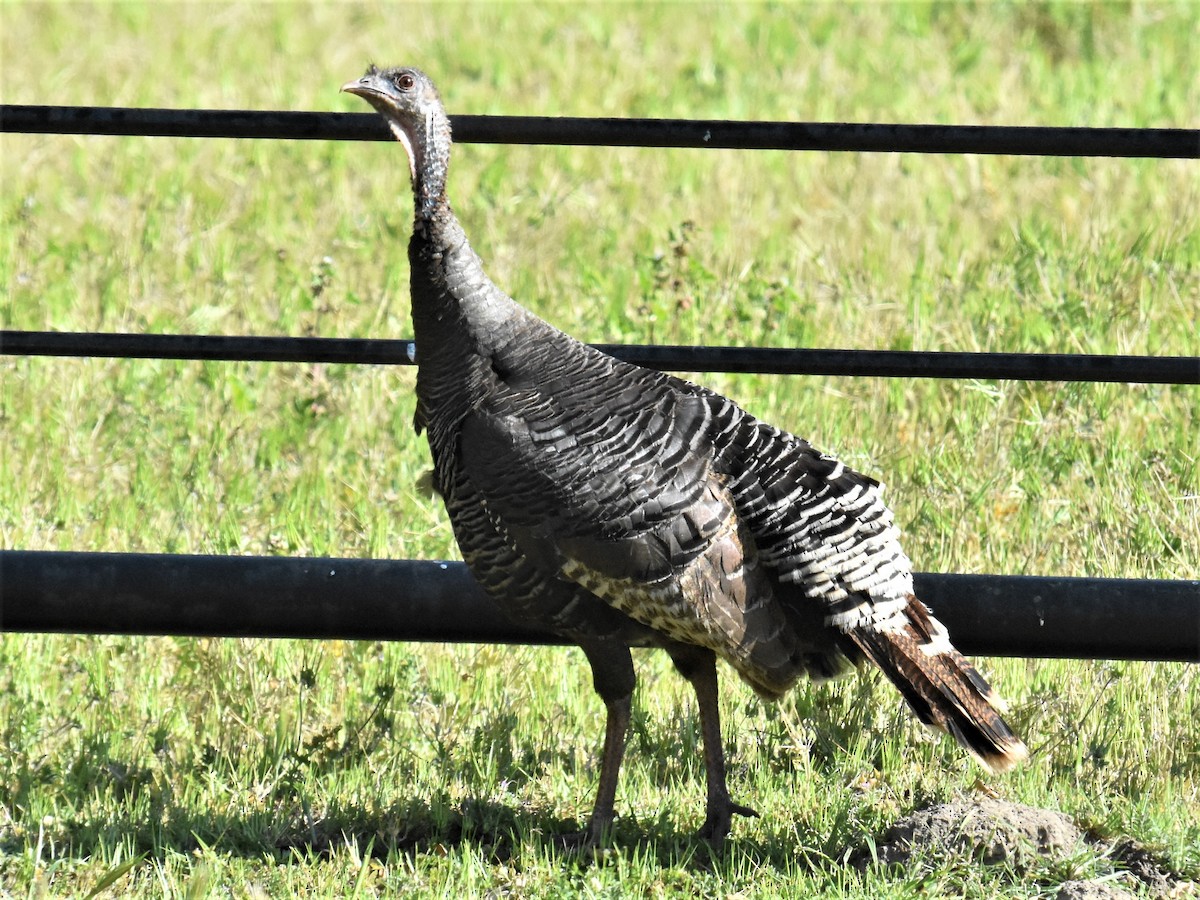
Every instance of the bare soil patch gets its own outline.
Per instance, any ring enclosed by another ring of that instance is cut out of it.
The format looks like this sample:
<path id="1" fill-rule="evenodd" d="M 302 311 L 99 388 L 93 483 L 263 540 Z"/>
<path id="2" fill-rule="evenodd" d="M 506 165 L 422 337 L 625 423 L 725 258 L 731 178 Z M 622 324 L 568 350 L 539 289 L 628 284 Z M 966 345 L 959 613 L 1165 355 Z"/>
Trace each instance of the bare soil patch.
<path id="1" fill-rule="evenodd" d="M 1091 862 L 1090 869 L 1103 870 L 1097 877 L 1060 880 L 1056 900 L 1115 900 L 1133 896 L 1170 897 L 1200 896 L 1195 883 L 1182 880 L 1143 846 L 1131 838 L 1107 839 L 1086 831 L 1061 812 L 986 798 L 941 803 L 915 811 L 894 823 L 876 844 L 858 849 L 853 861 L 863 869 L 877 863 L 886 866 L 909 866 L 922 860 L 1007 866 L 1016 877 L 1033 882 L 1058 881 L 1053 874 Z"/>

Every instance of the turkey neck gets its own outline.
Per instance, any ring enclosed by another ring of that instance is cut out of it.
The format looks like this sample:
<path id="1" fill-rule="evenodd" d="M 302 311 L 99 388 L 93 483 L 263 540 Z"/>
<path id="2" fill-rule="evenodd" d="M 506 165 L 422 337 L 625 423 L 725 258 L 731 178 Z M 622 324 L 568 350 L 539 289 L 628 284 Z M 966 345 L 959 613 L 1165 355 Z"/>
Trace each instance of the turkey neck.
<path id="1" fill-rule="evenodd" d="M 450 125 L 445 113 L 441 109 L 406 128 L 414 198 L 414 227 L 409 246 L 412 312 L 418 357 L 417 391 L 435 460 L 448 451 L 462 417 L 478 406 L 494 383 L 492 360 L 524 328 L 527 334 L 531 322 L 547 327 L 513 301 L 490 281 L 447 200 L 446 187 L 451 144 Z"/>

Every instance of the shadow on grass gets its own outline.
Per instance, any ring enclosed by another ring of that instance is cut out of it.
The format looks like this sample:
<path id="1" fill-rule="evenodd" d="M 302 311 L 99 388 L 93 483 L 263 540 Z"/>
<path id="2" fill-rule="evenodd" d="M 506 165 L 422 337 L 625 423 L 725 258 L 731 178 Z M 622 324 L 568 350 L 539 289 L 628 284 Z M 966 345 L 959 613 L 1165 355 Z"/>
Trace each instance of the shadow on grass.
<path id="1" fill-rule="evenodd" d="M 79 858 L 124 848 L 123 855 L 140 855 L 159 860 L 200 850 L 221 855 L 280 863 L 310 864 L 346 851 L 385 860 L 403 856 L 414 859 L 426 854 L 445 856 L 468 850 L 491 864 L 504 864 L 526 853 L 573 867 L 603 864 L 623 855 L 665 867 L 680 867 L 706 871 L 734 867 L 810 868 L 819 859 L 797 849 L 797 833 L 803 833 L 803 824 L 783 825 L 757 841 L 735 835 L 717 852 L 673 821 L 665 812 L 652 818 L 618 817 L 599 852 L 582 854 L 564 840 L 584 823 L 562 817 L 553 811 L 477 799 L 460 802 L 441 796 L 427 799 L 409 799 L 371 809 L 335 802 L 319 816 L 311 816 L 300 802 L 293 808 L 234 815 L 175 807 L 162 808 L 149 820 L 123 819 L 56 821 L 42 828 L 0 832 L 0 854 L 24 853 L 33 842 L 41 843 L 41 858 Z"/>
<path id="2" fill-rule="evenodd" d="M 735 821 L 733 835 L 719 854 L 691 834 L 697 824 L 662 810 L 618 817 L 600 853 L 588 857 L 569 847 L 564 839 L 585 823 L 563 817 L 561 808 L 523 804 L 514 797 L 464 799 L 439 790 L 423 797 L 405 797 L 384 805 L 371 796 L 327 799 L 305 790 L 290 779 L 276 777 L 268 794 L 256 798 L 249 782 L 233 788 L 225 809 L 202 807 L 193 792 L 159 770 L 124 761 L 105 738 L 85 739 L 80 752 L 65 769 L 48 760 L 15 769 L 11 783 L 0 787 L 0 799 L 13 811 L 47 806 L 48 794 L 61 800 L 57 808 L 76 810 L 52 819 L 0 824 L 0 855 L 38 854 L 41 859 L 111 858 L 119 847 L 122 858 L 140 855 L 159 860 L 200 850 L 240 858 L 304 864 L 346 852 L 383 859 L 469 852 L 481 859 L 500 864 L 522 855 L 580 865 L 627 857 L 663 866 L 726 871 L 748 866 L 787 870 L 820 868 L 864 840 L 849 819 L 838 818 L 831 830 L 828 811 L 751 829 Z M 697 729 L 647 729 L 643 722 L 633 735 L 645 760 L 663 760 L 659 780 L 664 785 L 681 778 L 695 785 L 704 780 Z M 295 774 L 326 771 L 346 763 L 341 746 L 327 752 L 306 746 L 304 756 L 293 760 Z M 215 760 L 201 757 L 181 765 L 194 767 L 187 778 L 202 777 Z M 514 785 L 529 767 L 509 761 Z"/>

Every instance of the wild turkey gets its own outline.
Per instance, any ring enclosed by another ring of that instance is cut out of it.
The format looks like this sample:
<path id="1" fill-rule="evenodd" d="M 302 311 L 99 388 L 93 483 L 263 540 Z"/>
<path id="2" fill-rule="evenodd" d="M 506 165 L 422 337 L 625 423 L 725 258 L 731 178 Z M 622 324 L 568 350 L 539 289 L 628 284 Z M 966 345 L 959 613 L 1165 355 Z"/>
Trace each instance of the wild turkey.
<path id="1" fill-rule="evenodd" d="M 726 838 L 733 814 L 757 815 L 729 798 L 719 723 L 716 658 L 723 657 L 762 698 L 778 699 L 804 675 L 828 678 L 867 658 L 883 669 L 922 721 L 947 731 L 991 770 L 1004 770 L 1027 756 L 1026 748 L 997 713 L 998 701 L 983 677 L 951 646 L 945 630 L 913 594 L 910 565 L 878 483 L 813 448 L 804 440 L 760 422 L 726 398 L 686 381 L 620 361 L 580 343 L 522 308 L 489 280 L 446 199 L 451 138 L 450 123 L 431 79 L 415 68 L 371 69 L 341 89 L 362 97 L 381 113 L 409 155 L 416 219 L 409 247 L 412 311 L 418 355 L 416 428 L 426 432 L 434 461 L 434 478 L 465 560 L 478 581 L 512 616 L 547 626 L 583 647 L 608 713 L 596 802 L 581 840 L 592 845 L 611 822 L 635 679 L 630 647 L 662 647 L 696 690 L 707 775 L 707 815 L 698 835 L 716 844 Z"/>

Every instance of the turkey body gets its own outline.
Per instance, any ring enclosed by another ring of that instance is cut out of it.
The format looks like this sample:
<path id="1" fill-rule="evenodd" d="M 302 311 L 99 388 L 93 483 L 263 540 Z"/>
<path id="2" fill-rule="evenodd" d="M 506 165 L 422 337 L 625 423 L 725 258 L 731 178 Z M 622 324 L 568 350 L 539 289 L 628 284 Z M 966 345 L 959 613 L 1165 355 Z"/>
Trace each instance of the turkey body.
<path id="1" fill-rule="evenodd" d="M 726 784 L 717 702 L 715 659 L 722 658 L 762 697 L 777 699 L 803 676 L 830 677 L 867 658 L 884 670 L 922 721 L 947 731 L 989 767 L 1003 769 L 1025 756 L 1025 747 L 997 714 L 995 695 L 913 593 L 911 569 L 878 483 L 814 449 L 806 441 L 759 421 L 730 400 L 687 381 L 620 361 L 575 340 L 521 307 L 490 281 L 445 198 L 450 142 L 449 123 L 432 82 L 416 68 L 373 69 L 345 87 L 378 108 L 408 152 L 416 213 L 408 254 L 418 368 L 416 425 L 428 435 L 436 481 L 465 560 L 477 580 L 511 616 L 551 628 L 583 647 L 608 714 L 597 800 L 581 840 L 594 844 L 611 821 L 635 678 L 629 647 L 662 647 L 695 689 L 701 718 L 708 788 L 703 837 L 719 844 L 736 814 L 755 814 L 730 800 Z"/>
<path id="2" fill-rule="evenodd" d="M 439 492 L 445 501 L 459 545 L 473 574 L 512 614 L 582 642 L 609 640 L 636 646 L 696 645 L 722 655 L 759 693 L 776 698 L 804 674 L 834 675 L 843 667 L 847 647 L 817 619 L 804 622 L 804 590 L 843 600 L 875 583 L 911 594 L 911 576 L 877 483 L 814 450 L 807 442 L 759 422 L 728 399 L 686 381 L 617 360 L 564 334 L 504 297 L 496 296 L 479 319 L 453 322 L 454 333 L 471 335 L 465 347 L 434 361 L 421 356 L 417 387 L 422 427 L 427 428 Z M 414 297 L 433 296 L 419 308 L 441 308 L 455 273 L 475 266 L 449 258 L 418 236 L 410 243 Z M 415 319 L 417 348 L 444 344 L 445 320 L 427 322 Z M 831 537 L 840 535 L 845 546 L 839 551 Z"/>

